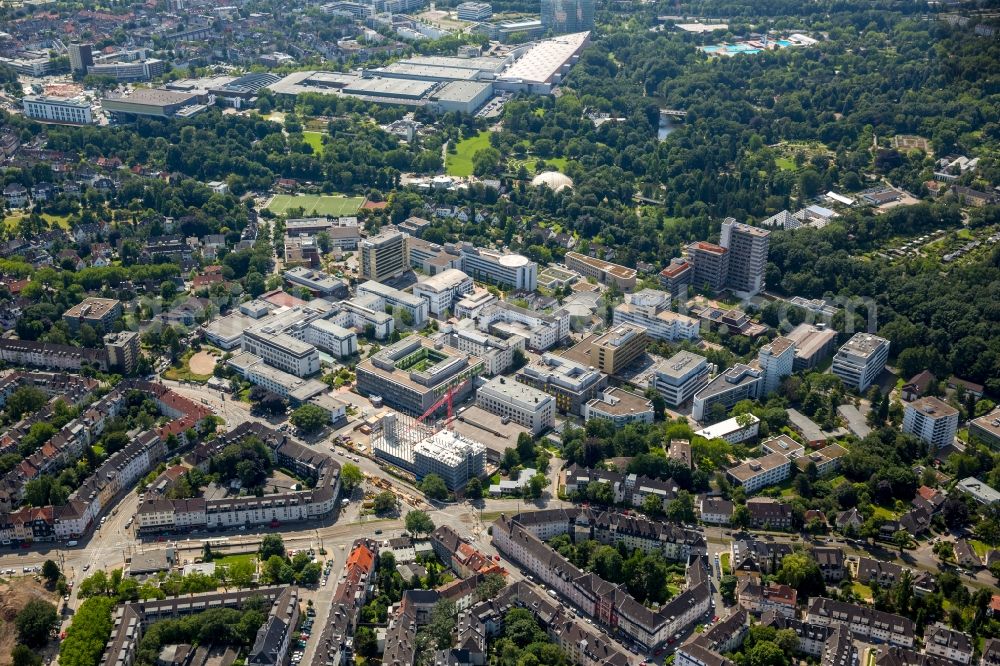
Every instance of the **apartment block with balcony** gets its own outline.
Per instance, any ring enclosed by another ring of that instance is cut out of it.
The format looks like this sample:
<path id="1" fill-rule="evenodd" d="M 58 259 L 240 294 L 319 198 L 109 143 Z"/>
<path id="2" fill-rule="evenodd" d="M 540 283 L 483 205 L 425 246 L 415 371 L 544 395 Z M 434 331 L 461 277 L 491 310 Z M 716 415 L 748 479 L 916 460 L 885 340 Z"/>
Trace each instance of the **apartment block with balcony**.
<path id="1" fill-rule="evenodd" d="M 958 430 L 959 414 L 958 410 L 942 400 L 931 396 L 927 396 L 904 404 L 904 410 L 902 430 L 917 437 L 935 449 L 939 449 L 954 442 Z"/>

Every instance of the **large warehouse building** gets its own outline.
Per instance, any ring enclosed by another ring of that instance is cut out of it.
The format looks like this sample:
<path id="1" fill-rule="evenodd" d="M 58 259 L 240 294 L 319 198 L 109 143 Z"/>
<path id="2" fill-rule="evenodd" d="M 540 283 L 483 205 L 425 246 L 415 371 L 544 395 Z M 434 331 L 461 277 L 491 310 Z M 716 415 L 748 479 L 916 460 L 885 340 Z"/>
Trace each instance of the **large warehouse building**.
<path id="1" fill-rule="evenodd" d="M 143 88 L 137 88 L 126 96 L 104 98 L 101 103 L 104 110 L 117 119 L 129 118 L 139 116 L 148 116 L 165 118 L 182 115 L 189 115 L 205 108 L 197 102 L 199 98 L 198 94 L 157 89 Z"/>
<path id="2" fill-rule="evenodd" d="M 505 56 L 452 57 L 448 56 L 417 56 L 403 59 L 386 66 L 352 73 L 309 71 L 293 73 L 268 86 L 276 94 L 294 96 L 308 92 L 351 95 L 379 103 L 426 107 L 442 112 L 476 113 L 498 90 L 539 94 L 550 94 L 577 60 L 581 51 L 589 42 L 589 31 L 557 37 L 519 48 Z"/>

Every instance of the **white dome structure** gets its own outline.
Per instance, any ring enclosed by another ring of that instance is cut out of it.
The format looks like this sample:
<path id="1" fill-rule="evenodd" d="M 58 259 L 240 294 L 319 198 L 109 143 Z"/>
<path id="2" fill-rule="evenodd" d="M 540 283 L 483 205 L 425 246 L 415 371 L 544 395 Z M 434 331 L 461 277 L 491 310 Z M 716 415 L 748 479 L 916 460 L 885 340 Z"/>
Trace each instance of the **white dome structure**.
<path id="1" fill-rule="evenodd" d="M 571 178 L 557 171 L 549 171 L 538 174 L 531 182 L 532 187 L 547 186 L 555 192 L 559 192 L 561 189 L 573 187 L 573 182 Z"/>

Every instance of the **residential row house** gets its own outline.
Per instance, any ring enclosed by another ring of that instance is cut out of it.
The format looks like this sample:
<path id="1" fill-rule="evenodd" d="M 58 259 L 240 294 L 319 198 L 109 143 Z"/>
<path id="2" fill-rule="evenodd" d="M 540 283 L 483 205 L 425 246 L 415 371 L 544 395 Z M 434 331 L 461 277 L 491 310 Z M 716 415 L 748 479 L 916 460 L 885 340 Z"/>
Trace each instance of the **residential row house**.
<path id="1" fill-rule="evenodd" d="M 183 532 L 193 529 L 223 529 L 242 526 L 273 525 L 288 522 L 319 519 L 334 510 L 340 490 L 340 464 L 329 455 L 308 448 L 261 424 L 247 422 L 213 441 L 199 447 L 188 456 L 188 461 L 206 470 L 213 451 L 220 451 L 226 446 L 252 436 L 258 438 L 271 449 L 280 464 L 314 480 L 314 487 L 299 491 L 288 491 L 269 495 L 216 498 L 168 499 L 158 496 L 148 496 L 140 505 L 135 516 L 139 533 Z"/>
<path id="2" fill-rule="evenodd" d="M 665 642 L 669 637 L 690 627 L 710 610 L 711 596 L 707 556 L 693 555 L 688 562 L 685 589 L 658 609 L 653 610 L 636 601 L 622 586 L 606 581 L 595 574 L 582 571 L 541 540 L 559 534 L 571 534 L 568 520 L 559 519 L 560 510 L 550 512 L 552 520 L 532 521 L 529 514 L 520 514 L 509 518 L 503 515 L 494 523 L 492 532 L 493 544 L 499 551 L 536 577 L 556 594 L 605 627 L 618 630 L 644 648 L 649 649 Z M 521 525 L 522 518 L 530 525 Z"/>

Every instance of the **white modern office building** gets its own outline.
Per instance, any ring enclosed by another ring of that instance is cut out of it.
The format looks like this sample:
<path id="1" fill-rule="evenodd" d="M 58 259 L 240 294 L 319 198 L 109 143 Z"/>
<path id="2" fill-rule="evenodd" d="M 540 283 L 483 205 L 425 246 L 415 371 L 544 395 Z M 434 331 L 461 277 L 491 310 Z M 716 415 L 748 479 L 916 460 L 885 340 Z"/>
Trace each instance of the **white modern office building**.
<path id="1" fill-rule="evenodd" d="M 582 415 L 585 404 L 599 394 L 608 384 L 608 376 L 593 367 L 552 353 L 544 353 L 539 360 L 524 367 L 517 373 L 517 380 L 528 385 L 553 395 L 556 399 L 556 409 L 561 412 Z"/>
<path id="2" fill-rule="evenodd" d="M 492 7 L 489 3 L 468 1 L 462 3 L 457 6 L 457 18 L 464 21 L 477 22 L 484 21 L 490 18 L 493 13 Z"/>
<path id="3" fill-rule="evenodd" d="M 555 410 L 556 406 L 554 396 L 506 377 L 496 377 L 488 382 L 478 390 L 476 399 L 477 405 L 490 412 L 500 416 L 529 429 L 532 435 L 537 435 L 554 427 Z"/>
<path id="4" fill-rule="evenodd" d="M 904 404 L 904 411 L 902 428 L 904 432 L 914 435 L 928 444 L 934 449 L 939 449 L 953 443 L 957 434 L 959 419 L 959 411 L 939 398 L 927 396 Z"/>
<path id="5" fill-rule="evenodd" d="M 463 321 L 456 325 L 444 324 L 441 328 L 441 333 L 437 339 L 447 346 L 477 356 L 485 362 L 485 374 L 492 376 L 502 373 L 513 364 L 515 350 L 525 351 L 525 339 L 519 336 L 512 336 L 507 339 L 503 339 L 477 330 L 473 327 L 466 325 L 470 321 Z"/>
<path id="6" fill-rule="evenodd" d="M 330 388 L 324 383 L 314 379 L 304 379 L 278 369 L 265 363 L 261 357 L 249 352 L 241 352 L 228 360 L 227 365 L 253 384 L 261 386 L 281 397 L 292 401 L 297 404 L 302 404 L 310 399 L 328 392 Z"/>
<path id="7" fill-rule="evenodd" d="M 485 289 L 480 288 L 466 295 L 455 303 L 454 308 L 454 316 L 459 319 L 474 319 L 488 306 L 498 301 L 497 296 Z"/>
<path id="8" fill-rule="evenodd" d="M 516 335 L 525 339 L 528 347 L 533 350 L 544 351 L 566 339 L 570 333 L 570 322 L 569 313 L 562 309 L 550 314 L 533 311 L 505 302 L 499 302 L 483 308 L 476 320 L 479 330 L 506 338 Z"/>
<path id="9" fill-rule="evenodd" d="M 312 344 L 338 358 L 350 357 L 358 352 L 358 345 L 357 336 L 355 332 L 326 319 L 320 319 L 311 322 L 303 328 L 303 338 L 305 342 Z"/>
<path id="10" fill-rule="evenodd" d="M 677 408 L 693 398 L 694 394 L 707 385 L 712 367 L 705 357 L 686 351 L 680 351 L 668 359 L 657 364 L 650 379 L 650 387 L 657 391 L 664 399 L 668 406 Z"/>
<path id="11" fill-rule="evenodd" d="M 669 293 L 651 289 L 645 289 L 638 292 L 625 295 L 625 301 L 614 308 L 613 315 L 613 323 L 617 325 L 626 323 L 643 326 L 651 338 L 664 341 L 687 340 L 696 340 L 699 336 L 699 319 L 671 311 L 671 297 Z"/>
<path id="12" fill-rule="evenodd" d="M 372 295 L 382 299 L 387 307 L 407 311 L 412 317 L 411 326 L 418 328 L 425 324 L 429 315 L 429 302 L 417 295 L 407 293 L 373 280 L 368 280 L 357 287 L 357 295 Z"/>
<path id="13" fill-rule="evenodd" d="M 651 424 L 654 420 L 654 410 L 652 402 L 644 397 L 624 390 L 618 387 L 613 387 L 605 390 L 596 397 L 590 400 L 584 405 L 583 416 L 585 421 L 598 418 L 607 420 L 612 422 L 617 429 L 632 423 L 644 423 Z"/>
<path id="14" fill-rule="evenodd" d="M 857 333 L 837 351 L 834 357 L 831 371 L 843 381 L 845 386 L 863 393 L 877 378 L 884 368 L 889 354 L 889 340 L 867 333 Z"/>
<path id="15" fill-rule="evenodd" d="M 499 252 L 475 247 L 470 243 L 466 242 L 459 246 L 463 272 L 475 279 L 510 288 L 519 291 L 533 291 L 537 286 L 537 264 L 520 254 L 506 254 Z"/>
<path id="16" fill-rule="evenodd" d="M 25 116 L 32 119 L 50 123 L 82 125 L 94 123 L 91 106 L 88 102 L 76 99 L 47 96 L 42 96 L 25 96 L 22 101 Z"/>
<path id="17" fill-rule="evenodd" d="M 742 363 L 738 363 L 721 373 L 694 395 L 692 406 L 692 417 L 699 422 L 703 421 L 711 416 L 713 405 L 720 404 L 727 411 L 738 402 L 745 399 L 756 399 L 760 395 L 763 373 L 760 369 Z"/>
<path id="18" fill-rule="evenodd" d="M 752 414 L 747 414 L 740 417 L 733 417 L 704 428 L 695 432 L 696 435 L 711 439 L 719 438 L 733 444 L 748 440 L 758 436 L 760 419 Z"/>
<path id="19" fill-rule="evenodd" d="M 348 287 L 345 281 L 321 271 L 300 266 L 296 266 L 286 270 L 283 275 L 284 279 L 290 283 L 304 288 L 316 294 L 328 297 L 332 296 L 343 297 L 348 294 Z"/>
<path id="20" fill-rule="evenodd" d="M 460 270 L 448 269 L 413 285 L 412 291 L 414 295 L 427 301 L 430 314 L 438 316 L 451 311 L 456 301 L 466 294 L 472 292 L 474 285 L 473 279 Z"/>
<path id="21" fill-rule="evenodd" d="M 384 301 L 380 298 L 371 294 L 358 296 L 353 299 L 341 302 L 328 320 L 345 328 L 351 328 L 362 331 L 370 331 L 371 336 L 379 340 L 383 340 L 391 336 L 395 329 L 395 319 L 384 311 Z"/>
<path id="22" fill-rule="evenodd" d="M 320 372 L 320 360 L 318 351 L 315 346 L 283 332 L 282 328 L 266 324 L 245 330 L 242 339 L 242 350 L 260 357 L 268 364 L 298 377 L 304 377 Z"/>

